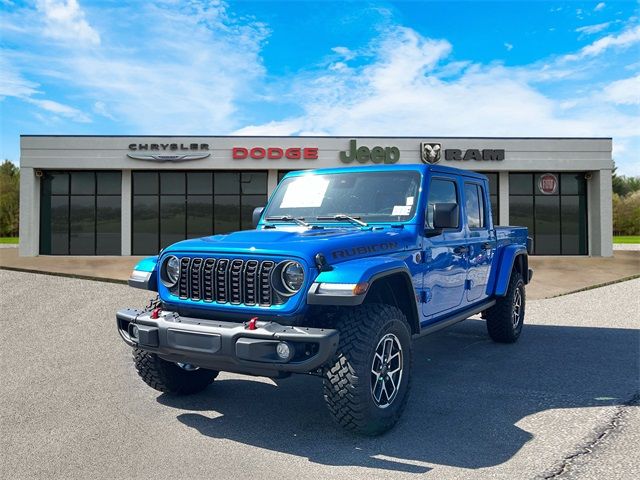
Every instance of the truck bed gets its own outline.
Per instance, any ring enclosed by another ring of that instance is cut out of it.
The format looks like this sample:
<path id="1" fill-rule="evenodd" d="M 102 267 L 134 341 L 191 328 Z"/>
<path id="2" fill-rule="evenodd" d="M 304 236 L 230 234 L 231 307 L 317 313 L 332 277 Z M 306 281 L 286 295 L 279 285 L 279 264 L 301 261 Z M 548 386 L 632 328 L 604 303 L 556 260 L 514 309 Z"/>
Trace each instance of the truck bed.
<path id="1" fill-rule="evenodd" d="M 499 226 L 495 228 L 498 249 L 504 245 L 520 244 L 526 247 L 527 243 L 528 231 L 527 227 L 513 226 Z"/>

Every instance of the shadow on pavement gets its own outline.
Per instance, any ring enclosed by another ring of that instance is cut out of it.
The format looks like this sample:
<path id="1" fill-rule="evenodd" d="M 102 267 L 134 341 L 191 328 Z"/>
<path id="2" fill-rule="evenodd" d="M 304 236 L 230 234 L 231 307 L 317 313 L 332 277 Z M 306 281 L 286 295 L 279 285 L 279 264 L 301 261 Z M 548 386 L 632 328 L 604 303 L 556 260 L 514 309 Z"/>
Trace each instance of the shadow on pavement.
<path id="1" fill-rule="evenodd" d="M 543 410 L 625 404 L 637 392 L 639 369 L 639 330 L 527 325 L 519 342 L 514 345 L 494 344 L 487 338 L 484 321 L 469 320 L 447 330 L 415 342 L 412 392 L 405 414 L 394 430 L 379 438 L 362 438 L 342 431 L 332 423 L 323 403 L 320 378 L 296 375 L 275 385 L 251 380 L 218 380 L 204 393 L 190 397 L 158 396 L 158 403 L 180 410 L 177 420 L 209 437 L 228 439 L 248 445 L 303 457 L 320 464 L 371 467 L 418 473 L 430 471 L 429 463 L 473 469 L 494 466 L 509 460 L 533 436 L 515 425 L 523 418 Z"/>

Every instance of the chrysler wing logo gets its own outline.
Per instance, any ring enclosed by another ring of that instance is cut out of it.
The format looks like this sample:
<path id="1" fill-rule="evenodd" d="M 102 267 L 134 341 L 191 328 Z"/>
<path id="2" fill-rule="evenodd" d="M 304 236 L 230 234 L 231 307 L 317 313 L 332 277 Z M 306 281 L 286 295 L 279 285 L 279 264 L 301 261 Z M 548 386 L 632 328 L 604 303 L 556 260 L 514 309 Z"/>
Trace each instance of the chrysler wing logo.
<path id="1" fill-rule="evenodd" d="M 437 163 L 441 157 L 441 143 L 431 143 L 421 142 L 421 158 L 424 163 L 433 164 Z"/>
<path id="2" fill-rule="evenodd" d="M 150 161 L 163 162 L 167 161 L 170 162 L 181 162 L 186 161 L 203 159 L 209 157 L 211 153 L 185 154 L 151 154 L 147 155 L 141 154 L 128 153 L 127 156 L 133 159 Z"/>

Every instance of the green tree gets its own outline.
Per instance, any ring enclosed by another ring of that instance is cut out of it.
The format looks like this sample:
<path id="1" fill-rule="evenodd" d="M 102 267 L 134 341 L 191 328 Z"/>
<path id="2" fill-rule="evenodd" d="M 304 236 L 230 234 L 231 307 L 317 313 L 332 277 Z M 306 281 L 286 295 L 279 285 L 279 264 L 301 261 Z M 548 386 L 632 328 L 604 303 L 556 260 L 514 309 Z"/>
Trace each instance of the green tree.
<path id="1" fill-rule="evenodd" d="M 613 198 L 613 229 L 615 235 L 640 235 L 640 191 L 637 191 L 622 197 L 614 193 Z"/>
<path id="2" fill-rule="evenodd" d="M 0 236 L 18 236 L 19 222 L 19 168 L 7 159 L 0 166 Z"/>
<path id="3" fill-rule="evenodd" d="M 612 186 L 613 192 L 621 197 L 624 197 L 629 194 L 640 190 L 640 177 L 629 177 L 622 175 L 623 176 L 618 176 L 616 172 L 617 168 L 614 163 L 614 167 L 612 173 Z"/>

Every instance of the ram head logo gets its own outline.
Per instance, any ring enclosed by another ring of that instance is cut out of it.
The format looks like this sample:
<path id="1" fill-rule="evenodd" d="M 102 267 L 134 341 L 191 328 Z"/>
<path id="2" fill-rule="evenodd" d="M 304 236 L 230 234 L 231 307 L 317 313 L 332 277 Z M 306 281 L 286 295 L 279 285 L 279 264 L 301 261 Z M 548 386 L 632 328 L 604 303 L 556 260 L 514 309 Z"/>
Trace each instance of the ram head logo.
<path id="1" fill-rule="evenodd" d="M 422 142 L 421 145 L 421 158 L 424 163 L 433 164 L 437 163 L 441 157 L 441 144 L 437 143 L 430 143 Z"/>

